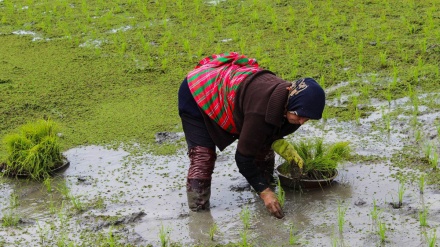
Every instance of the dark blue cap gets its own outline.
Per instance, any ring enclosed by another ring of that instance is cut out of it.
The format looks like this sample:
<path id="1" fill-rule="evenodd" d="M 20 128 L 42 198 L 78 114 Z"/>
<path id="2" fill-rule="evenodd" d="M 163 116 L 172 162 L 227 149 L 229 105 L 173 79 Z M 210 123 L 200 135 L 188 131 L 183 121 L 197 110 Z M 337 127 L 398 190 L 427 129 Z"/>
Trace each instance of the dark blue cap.
<path id="1" fill-rule="evenodd" d="M 288 111 L 295 111 L 298 116 L 305 117 L 316 120 L 321 119 L 325 104 L 325 93 L 321 86 L 312 78 L 306 78 L 293 82 L 291 87 L 289 91 L 289 95 L 287 107 Z"/>

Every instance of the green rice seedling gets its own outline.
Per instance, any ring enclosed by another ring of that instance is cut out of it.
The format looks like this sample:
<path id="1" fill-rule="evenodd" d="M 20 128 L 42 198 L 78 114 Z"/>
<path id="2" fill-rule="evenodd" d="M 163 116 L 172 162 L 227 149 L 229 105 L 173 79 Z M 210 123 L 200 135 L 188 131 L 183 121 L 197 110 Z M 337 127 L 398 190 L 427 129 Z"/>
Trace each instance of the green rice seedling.
<path id="1" fill-rule="evenodd" d="M 55 238 L 56 238 L 56 246 L 61 247 L 66 247 L 75 246 L 75 243 L 71 241 L 69 241 L 69 235 L 67 231 L 63 229 L 63 230 L 57 233 L 56 236 L 52 236 Z M 54 227 L 56 226 L 51 226 Z"/>
<path id="2" fill-rule="evenodd" d="M 387 90 L 385 90 L 385 97 L 387 100 L 389 108 L 391 107 L 392 95 L 391 90 L 391 86 L 392 88 L 391 84 L 388 84 Z"/>
<path id="3" fill-rule="evenodd" d="M 385 124 L 385 128 L 387 132 L 390 132 L 391 128 L 391 118 L 389 113 L 385 113 L 384 109 L 383 108 L 382 106 L 382 118 Z"/>
<path id="4" fill-rule="evenodd" d="M 425 183 L 426 183 L 425 180 L 425 174 L 422 174 L 419 179 L 419 188 L 420 194 L 423 194 L 424 193 Z"/>
<path id="5" fill-rule="evenodd" d="M 406 190 L 405 185 L 403 181 L 401 181 L 398 188 L 398 202 L 393 205 L 394 208 L 401 208 L 403 204 L 403 197 Z"/>
<path id="6" fill-rule="evenodd" d="M 358 108 L 357 106 L 355 109 L 355 116 L 356 124 L 360 125 L 360 121 L 361 113 Z"/>
<path id="7" fill-rule="evenodd" d="M 55 205 L 55 203 L 52 195 L 50 195 L 49 200 L 49 212 L 52 214 L 56 213 L 57 209 Z"/>
<path id="8" fill-rule="evenodd" d="M 70 196 L 70 190 L 66 183 L 64 182 L 62 183 L 60 183 L 57 187 L 57 189 L 65 199 L 68 199 Z"/>
<path id="9" fill-rule="evenodd" d="M 49 194 L 52 190 L 52 182 L 51 184 L 52 179 L 50 177 L 46 177 L 43 182 L 43 184 L 46 188 L 46 190 Z"/>
<path id="10" fill-rule="evenodd" d="M 331 244 L 332 247 L 338 247 L 338 239 L 334 234 L 331 239 L 332 243 Z"/>
<path id="11" fill-rule="evenodd" d="M 291 245 L 295 245 L 299 243 L 299 236 L 295 234 L 295 229 L 293 225 L 294 224 L 290 225 L 289 234 L 289 244 Z"/>
<path id="12" fill-rule="evenodd" d="M 17 226 L 20 220 L 20 218 L 16 212 L 11 209 L 7 212 L 3 214 L 2 222 L 2 226 L 7 227 Z"/>
<path id="13" fill-rule="evenodd" d="M 115 241 L 117 241 L 114 235 L 112 227 L 111 226 L 108 232 L 108 235 L 105 242 L 106 242 L 106 246 L 112 247 L 117 246 L 117 242 Z"/>
<path id="14" fill-rule="evenodd" d="M 433 146 L 431 142 L 426 142 L 424 146 L 424 151 L 425 157 L 428 161 L 430 159 L 431 155 L 431 151 Z"/>
<path id="15" fill-rule="evenodd" d="M 17 174 L 29 174 L 34 179 L 39 179 L 48 177 L 51 170 L 58 164 L 62 164 L 62 157 L 57 132 L 57 124 L 50 120 L 41 120 L 29 123 L 20 127 L 18 133 L 13 133 L 5 136 L 3 142 L 7 150 L 6 169 L 6 173 Z"/>
<path id="16" fill-rule="evenodd" d="M 435 247 L 436 245 L 437 236 L 436 235 L 436 229 L 433 229 L 431 234 L 429 234 L 428 239 L 428 246 L 431 247 Z"/>
<path id="17" fill-rule="evenodd" d="M 437 121 L 437 127 L 436 125 L 437 131 L 437 136 L 440 137 L 440 120 L 438 123 Z"/>
<path id="18" fill-rule="evenodd" d="M 438 152 L 434 151 L 430 159 L 430 164 L 433 170 L 437 170 L 438 166 Z"/>
<path id="19" fill-rule="evenodd" d="M 162 224 L 159 233 L 159 237 L 161 244 L 162 247 L 165 247 L 169 245 L 170 241 L 170 230 L 169 228 L 165 228 Z"/>
<path id="20" fill-rule="evenodd" d="M 420 226 L 425 227 L 423 226 L 428 226 L 427 221 L 428 210 L 425 206 L 425 208 L 422 209 L 424 210 L 419 211 L 419 218 Z"/>
<path id="21" fill-rule="evenodd" d="M 293 144 L 294 147 L 298 154 L 304 161 L 303 172 L 305 174 L 310 178 L 320 178 L 326 177 L 333 174 L 334 171 L 340 162 L 349 157 L 351 151 L 348 142 L 339 142 L 329 145 L 324 145 L 323 140 L 321 139 L 316 139 L 312 140 L 304 140 Z M 279 171 L 283 174 L 290 174 L 291 169 L 290 164 L 286 162 L 280 166 Z"/>
<path id="22" fill-rule="evenodd" d="M 19 198 L 18 194 L 14 193 L 11 193 L 10 196 L 9 207 L 13 209 L 19 206 L 20 205 Z"/>
<path id="23" fill-rule="evenodd" d="M 241 212 L 240 215 L 240 219 L 241 219 L 244 226 L 244 229 L 249 229 L 250 225 L 250 220 L 251 216 L 250 211 L 246 205 Z"/>
<path id="24" fill-rule="evenodd" d="M 386 229 L 387 231 L 386 223 L 382 222 L 378 222 L 378 234 L 381 242 L 384 243 L 386 240 Z"/>
<path id="25" fill-rule="evenodd" d="M 218 230 L 218 227 L 216 223 L 215 223 L 210 227 L 209 232 L 209 234 L 211 241 L 214 241 L 214 236 Z"/>
<path id="26" fill-rule="evenodd" d="M 342 235 L 345 222 L 345 217 L 347 209 L 347 207 L 343 207 L 339 202 L 338 207 L 338 228 L 340 235 L 341 233 Z"/>
<path id="27" fill-rule="evenodd" d="M 415 142 L 419 143 L 419 142 L 421 139 L 421 131 L 418 129 L 417 129 L 414 134 Z"/>
<path id="28" fill-rule="evenodd" d="M 387 59 L 388 55 L 387 57 L 387 52 L 385 51 L 383 52 L 381 52 L 379 56 L 380 56 L 380 64 L 382 68 L 386 68 L 388 65 Z"/>
<path id="29" fill-rule="evenodd" d="M 240 233 L 241 241 L 239 244 L 240 247 L 247 247 L 251 245 L 248 242 L 248 234 L 247 229 L 243 229 Z"/>
<path id="30" fill-rule="evenodd" d="M 276 193 L 278 201 L 279 202 L 281 207 L 283 207 L 285 202 L 285 192 L 281 185 L 280 181 L 278 178 L 277 185 L 277 193 Z"/>
<path id="31" fill-rule="evenodd" d="M 80 212 L 84 211 L 86 206 L 85 205 L 79 198 L 71 195 L 70 198 L 70 200 L 74 208 L 79 212 Z"/>
<path id="32" fill-rule="evenodd" d="M 103 197 L 99 196 L 98 197 L 95 201 L 94 204 L 94 208 L 99 209 L 104 209 L 106 207 L 105 202 Z"/>
<path id="33" fill-rule="evenodd" d="M 375 221 L 379 218 L 380 214 L 381 211 L 378 209 L 377 204 L 375 198 L 373 201 L 373 208 L 370 212 L 372 220 Z"/>

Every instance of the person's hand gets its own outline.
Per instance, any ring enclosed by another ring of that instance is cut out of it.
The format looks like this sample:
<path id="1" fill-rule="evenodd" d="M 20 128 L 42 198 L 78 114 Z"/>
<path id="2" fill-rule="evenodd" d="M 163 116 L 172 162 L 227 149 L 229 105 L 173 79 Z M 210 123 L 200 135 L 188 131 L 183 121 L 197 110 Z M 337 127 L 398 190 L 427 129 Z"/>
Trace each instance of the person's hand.
<path id="1" fill-rule="evenodd" d="M 263 200 L 266 207 L 271 214 L 276 217 L 280 219 L 284 217 L 284 214 L 281 208 L 281 206 L 279 202 L 278 201 L 276 194 L 269 188 L 266 189 L 260 193 L 260 198 Z"/>

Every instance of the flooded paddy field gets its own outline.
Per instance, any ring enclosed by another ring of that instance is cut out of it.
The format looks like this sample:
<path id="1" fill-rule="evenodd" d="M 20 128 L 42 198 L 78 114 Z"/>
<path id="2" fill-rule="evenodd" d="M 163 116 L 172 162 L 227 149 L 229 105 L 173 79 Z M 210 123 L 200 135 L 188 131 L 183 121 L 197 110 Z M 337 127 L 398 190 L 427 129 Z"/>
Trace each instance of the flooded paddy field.
<path id="1" fill-rule="evenodd" d="M 357 123 L 353 121 L 341 122 L 332 119 L 307 124 L 288 138 L 293 142 L 298 139 L 320 137 L 327 142 L 350 141 L 354 157 L 339 167 L 339 174 L 332 185 L 320 189 L 299 191 L 286 188 L 285 217 L 280 220 L 269 215 L 260 199 L 239 173 L 234 160 L 235 144 L 218 154 L 212 185 L 211 210 L 197 213 L 190 211 L 187 206 L 185 184 L 189 160 L 183 148 L 175 155 L 163 156 L 127 151 L 123 149 L 110 149 L 100 146 L 81 146 L 63 152 L 70 162 L 70 167 L 48 183 L 2 178 L 0 188 L 1 218 L 5 218 L 14 215 L 20 219 L 17 226 L 0 228 L 0 246 L 41 246 L 93 245 L 98 241 L 108 245 L 112 243 L 129 246 L 162 246 L 165 240 L 179 246 L 220 246 L 224 245 L 277 246 L 299 245 L 304 246 L 428 246 L 437 239 L 436 233 L 440 224 L 440 191 L 437 185 L 427 185 L 429 179 L 423 180 L 427 172 L 413 167 L 411 161 L 401 157 L 398 164 L 393 164 L 407 146 L 422 145 L 416 143 L 432 143 L 434 152 L 439 152 L 438 122 L 440 111 L 421 105 L 417 119 L 423 126 L 420 140 L 416 140 L 415 129 L 410 126 L 411 118 L 399 113 L 391 122 L 390 132 L 384 129 L 383 106 L 387 106 L 387 112 L 402 112 L 409 106 L 404 98 L 390 103 L 371 103 L 375 109 Z M 438 93 L 420 96 L 420 102 L 438 100 Z M 246 230 L 242 217 L 244 211 L 248 211 L 250 226 Z M 411 155 L 417 159 L 423 159 L 423 151 Z M 172 135 L 165 135 L 164 141 L 170 136 L 182 138 L 182 132 Z M 400 198 L 402 202 L 401 207 L 395 207 Z M 215 224 L 218 230 L 209 233 Z"/>
<path id="2" fill-rule="evenodd" d="M 63 153 L 70 162 L 69 168 L 50 180 L 37 182 L 0 176 L 0 246 L 307 246 L 438 246 L 440 218 L 440 173 L 439 169 L 440 137 L 439 63 L 440 59 L 440 19 L 437 0 L 411 1 L 217 1 L 78 1 L 56 1 L 0 0 L 0 136 L 4 136 L 24 122 L 46 117 L 61 122 L 63 142 L 68 148 Z M 176 107 L 178 87 L 187 72 L 207 55 L 235 50 L 257 59 L 262 66 L 290 81 L 306 76 L 315 77 L 328 93 L 323 121 L 310 121 L 287 139 L 293 142 L 304 139 L 321 138 L 326 142 L 349 141 L 354 155 L 338 168 L 339 174 L 332 185 L 321 189 L 299 191 L 286 188 L 285 217 L 279 220 L 269 215 L 262 202 L 239 173 L 234 160 L 235 143 L 219 154 L 213 178 L 210 211 L 196 213 L 189 211 L 186 198 L 185 182 L 188 163 Z M 162 146 L 153 143 L 156 132 L 165 132 L 175 139 L 165 135 Z M 165 146 L 178 151 L 167 155 L 154 155 Z M 115 144 L 118 148 L 91 144 Z M 136 140 L 139 147 L 128 144 Z M 0 158 L 6 151 L 0 148 Z M 248 215 L 249 227 L 244 226 Z"/>

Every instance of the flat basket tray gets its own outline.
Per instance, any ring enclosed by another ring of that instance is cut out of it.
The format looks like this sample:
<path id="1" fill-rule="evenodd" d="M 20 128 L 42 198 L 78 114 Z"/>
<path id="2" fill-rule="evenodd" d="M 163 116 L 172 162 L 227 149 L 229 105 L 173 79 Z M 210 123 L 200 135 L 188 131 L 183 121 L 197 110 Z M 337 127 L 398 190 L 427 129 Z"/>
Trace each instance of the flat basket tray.
<path id="1" fill-rule="evenodd" d="M 322 179 L 308 179 L 306 178 L 294 179 L 290 177 L 284 175 L 279 172 L 277 166 L 276 173 L 280 180 L 281 185 L 286 186 L 291 188 L 304 189 L 311 189 L 322 188 L 327 186 L 331 184 L 338 174 L 338 170 L 336 168 L 334 171 L 329 177 Z"/>

